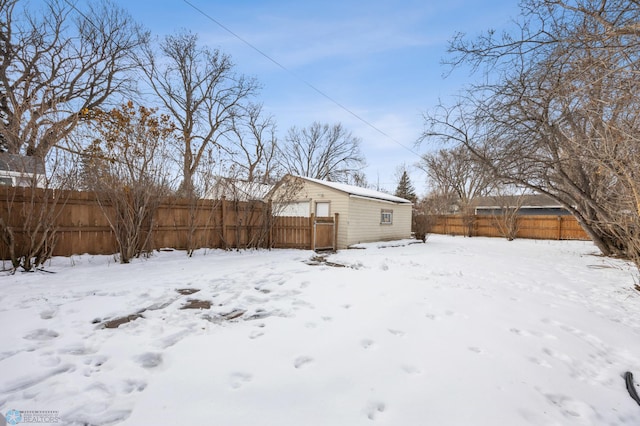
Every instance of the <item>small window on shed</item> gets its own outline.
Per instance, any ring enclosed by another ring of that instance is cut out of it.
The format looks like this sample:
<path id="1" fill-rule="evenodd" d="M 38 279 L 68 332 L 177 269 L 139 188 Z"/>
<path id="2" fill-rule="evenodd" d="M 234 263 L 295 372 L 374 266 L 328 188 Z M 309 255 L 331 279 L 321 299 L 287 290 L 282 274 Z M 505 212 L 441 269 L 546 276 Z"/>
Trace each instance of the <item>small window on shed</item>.
<path id="1" fill-rule="evenodd" d="M 11 177 L 0 177 L 0 186 L 13 186 L 13 181 Z"/>
<path id="2" fill-rule="evenodd" d="M 383 209 L 381 211 L 381 219 L 380 223 L 384 225 L 389 225 L 393 223 L 393 210 Z"/>
<path id="3" fill-rule="evenodd" d="M 330 203 L 328 202 L 316 202 L 316 217 L 329 217 L 330 215 Z"/>

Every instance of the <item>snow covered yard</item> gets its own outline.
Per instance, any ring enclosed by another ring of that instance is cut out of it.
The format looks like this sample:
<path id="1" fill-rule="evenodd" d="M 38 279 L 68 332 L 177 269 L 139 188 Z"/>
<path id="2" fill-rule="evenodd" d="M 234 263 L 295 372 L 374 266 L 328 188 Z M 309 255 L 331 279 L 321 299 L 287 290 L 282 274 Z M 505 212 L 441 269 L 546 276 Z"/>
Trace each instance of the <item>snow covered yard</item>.
<path id="1" fill-rule="evenodd" d="M 110 257 L 85 256 L 54 259 L 48 269 L 51 273 L 0 275 L 0 414 L 11 410 L 58 411 L 60 424 L 86 425 L 462 425 L 640 425 L 640 406 L 629 397 L 621 375 L 630 370 L 640 380 L 640 293 L 634 289 L 633 271 L 626 263 L 600 257 L 591 243 L 430 236 L 426 244 L 406 244 L 392 247 L 376 244 L 363 245 L 364 249 L 341 251 L 328 257 L 328 263 L 312 262 L 313 252 L 288 250 L 199 253 L 189 260 L 182 252 L 163 252 L 129 265 L 116 265 Z M 104 323 L 133 315 L 117 328 L 104 328 Z M 180 309 L 195 299 L 209 309 Z"/>

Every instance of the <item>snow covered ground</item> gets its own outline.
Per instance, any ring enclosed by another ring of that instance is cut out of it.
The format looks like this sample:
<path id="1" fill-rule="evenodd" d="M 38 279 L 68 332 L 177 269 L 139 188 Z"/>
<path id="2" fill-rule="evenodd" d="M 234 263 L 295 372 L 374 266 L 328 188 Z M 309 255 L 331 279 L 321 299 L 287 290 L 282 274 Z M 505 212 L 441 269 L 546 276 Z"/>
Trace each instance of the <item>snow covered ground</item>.
<path id="1" fill-rule="evenodd" d="M 450 237 L 431 235 L 426 244 L 366 244 L 362 250 L 344 250 L 314 263 L 312 252 L 287 250 L 232 252 L 202 251 L 189 260 L 182 252 L 163 252 L 129 265 L 118 265 L 108 256 L 84 256 L 54 259 L 44 272 L 0 276 L 0 412 L 55 411 L 61 424 L 86 425 L 603 425 L 640 425 L 640 407 L 628 396 L 622 375 L 629 370 L 640 380 L 640 292 L 634 290 L 634 270 L 625 263 L 600 257 L 591 243 Z M 104 328 L 106 322 L 136 314 L 141 316 L 116 328 Z M 181 309 L 194 298 L 209 309 Z"/>

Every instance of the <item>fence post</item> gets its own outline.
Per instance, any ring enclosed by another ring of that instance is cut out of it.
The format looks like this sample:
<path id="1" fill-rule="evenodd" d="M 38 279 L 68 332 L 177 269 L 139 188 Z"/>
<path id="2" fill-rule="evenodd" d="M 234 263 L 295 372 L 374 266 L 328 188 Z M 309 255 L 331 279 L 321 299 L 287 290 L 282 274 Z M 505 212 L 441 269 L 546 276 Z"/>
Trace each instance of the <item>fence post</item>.
<path id="1" fill-rule="evenodd" d="M 335 216 L 334 221 L 334 230 L 333 247 L 333 251 L 336 251 L 337 249 L 338 232 L 339 218 L 339 213 L 335 213 L 334 216 Z"/>
<path id="2" fill-rule="evenodd" d="M 309 224 L 310 226 L 310 249 L 315 252 L 315 214 L 311 212 Z"/>
<path id="3" fill-rule="evenodd" d="M 222 196 L 221 205 L 221 224 L 222 228 L 221 232 L 222 236 L 222 242 L 225 249 L 227 249 L 227 226 L 226 222 L 227 214 L 226 216 L 227 204 L 226 197 Z"/>
<path id="4" fill-rule="evenodd" d="M 561 240 L 562 238 L 562 218 L 561 216 L 557 216 L 558 222 L 558 238 L 556 239 Z"/>
<path id="5" fill-rule="evenodd" d="M 268 223 L 267 224 L 268 228 L 267 243 L 268 248 L 271 249 L 272 247 L 273 239 L 274 215 L 273 217 L 272 201 L 273 200 L 269 199 L 266 206 L 267 210 L 266 214 L 264 216 Z"/>

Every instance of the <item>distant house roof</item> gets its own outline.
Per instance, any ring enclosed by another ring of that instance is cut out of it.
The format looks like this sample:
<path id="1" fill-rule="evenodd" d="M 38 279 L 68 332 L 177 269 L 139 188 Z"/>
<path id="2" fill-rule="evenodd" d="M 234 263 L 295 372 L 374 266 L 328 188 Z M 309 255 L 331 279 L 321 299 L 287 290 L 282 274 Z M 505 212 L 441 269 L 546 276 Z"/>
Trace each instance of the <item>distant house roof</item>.
<path id="1" fill-rule="evenodd" d="M 45 174 L 45 169 L 44 162 L 37 157 L 17 155 L 17 154 L 0 153 L 0 171 L 4 171 L 31 174 Z"/>
<path id="2" fill-rule="evenodd" d="M 528 195 L 504 196 L 498 196 L 478 197 L 473 200 L 474 206 L 477 208 L 496 208 L 518 206 L 521 208 L 563 208 L 563 206 L 557 201 L 547 195 L 539 194 L 526 194 Z"/>
<path id="3" fill-rule="evenodd" d="M 388 201 L 403 204 L 411 204 L 413 203 L 409 200 L 371 189 L 354 186 L 336 182 L 332 182 L 300 176 L 296 176 L 292 175 L 293 177 L 312 182 L 347 193 L 347 194 L 372 199 Z"/>

